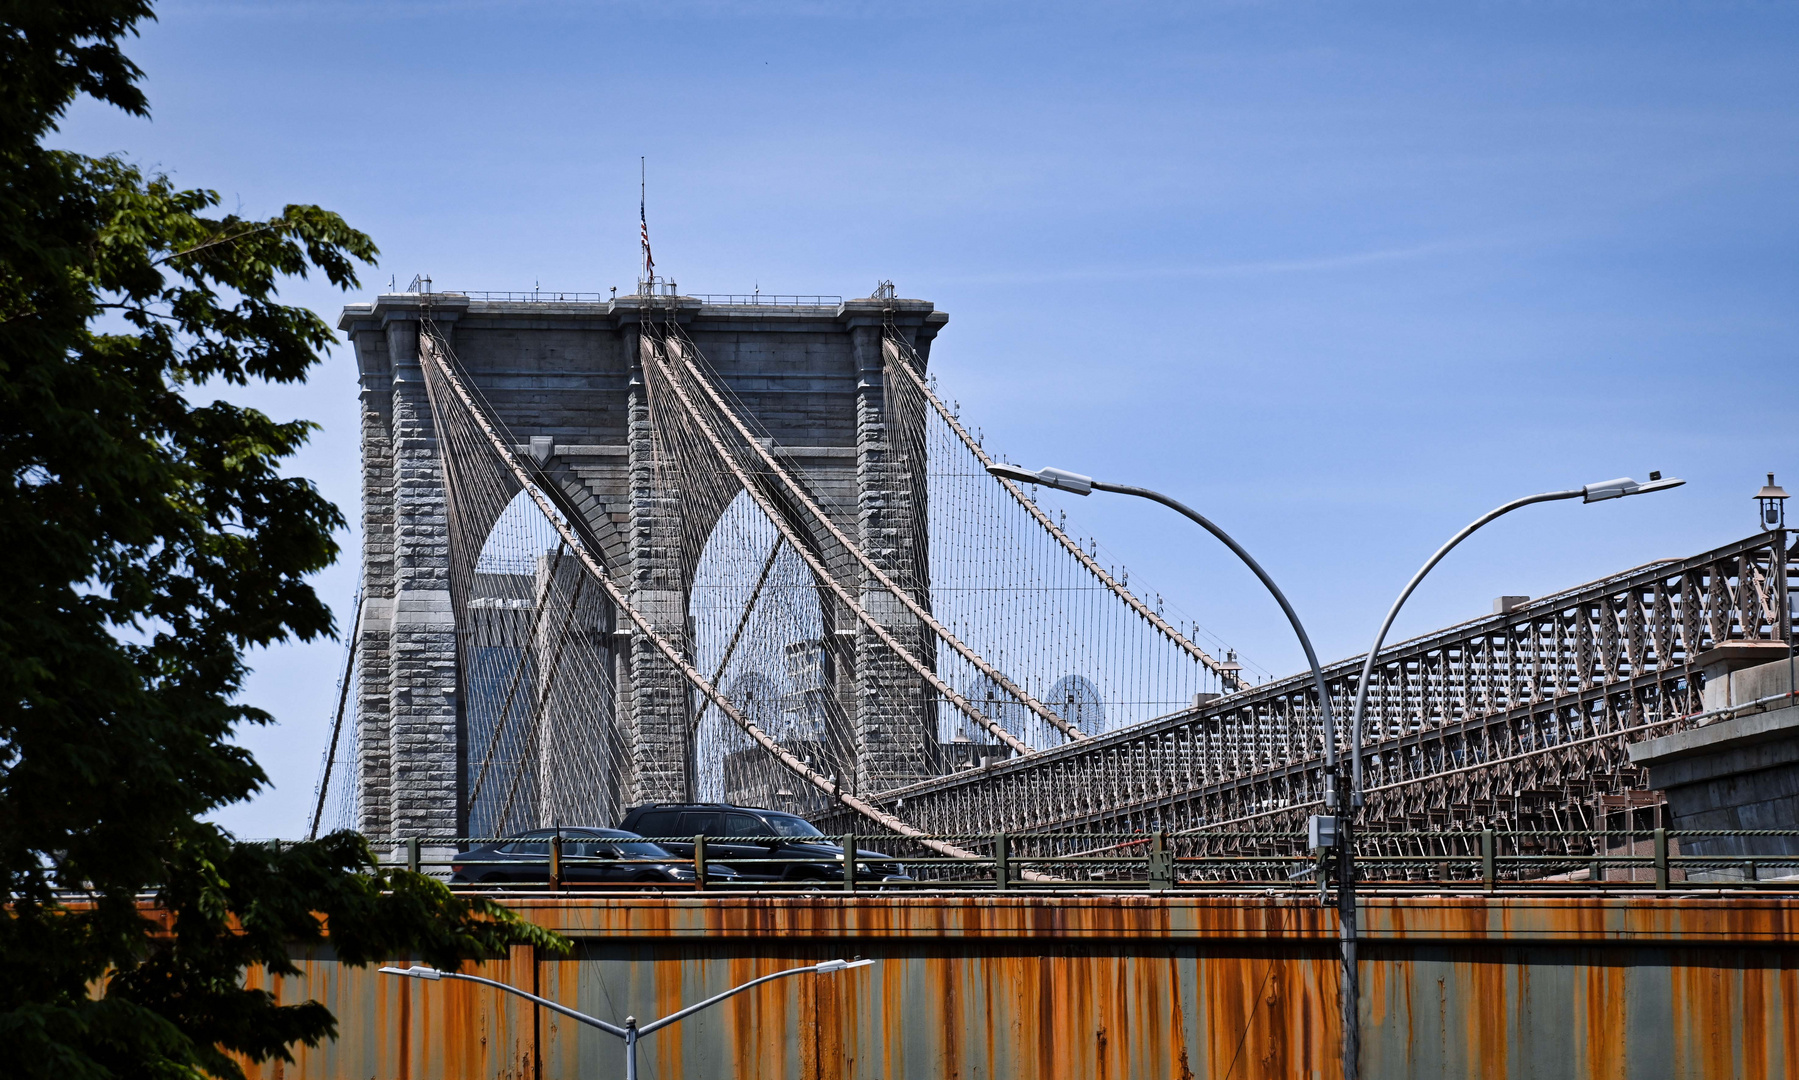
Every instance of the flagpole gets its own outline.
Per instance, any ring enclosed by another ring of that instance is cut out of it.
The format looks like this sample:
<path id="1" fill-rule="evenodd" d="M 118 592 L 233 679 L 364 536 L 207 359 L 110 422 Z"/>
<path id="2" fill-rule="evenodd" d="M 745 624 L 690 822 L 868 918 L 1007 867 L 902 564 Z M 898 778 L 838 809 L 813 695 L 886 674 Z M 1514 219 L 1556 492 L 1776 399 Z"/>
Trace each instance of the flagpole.
<path id="1" fill-rule="evenodd" d="M 647 159 L 640 155 L 640 217 L 641 271 L 640 292 L 654 294 L 654 264 L 647 229 Z"/>

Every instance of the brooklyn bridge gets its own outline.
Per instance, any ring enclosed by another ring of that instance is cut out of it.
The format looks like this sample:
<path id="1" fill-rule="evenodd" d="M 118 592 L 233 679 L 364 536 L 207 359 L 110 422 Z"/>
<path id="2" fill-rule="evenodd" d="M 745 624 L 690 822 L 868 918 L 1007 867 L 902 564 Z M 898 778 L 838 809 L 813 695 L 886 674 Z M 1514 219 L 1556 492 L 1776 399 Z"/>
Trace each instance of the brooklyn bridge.
<path id="1" fill-rule="evenodd" d="M 262 1076 L 616 1076 L 617 1041 L 688 1017 L 645 1043 L 647 1075 L 839 1077 L 1742 1076 L 1791 1075 L 1799 1044 L 1788 1018 L 1799 998 L 1799 720 L 1791 679 L 1793 557 L 1770 477 L 1761 532 L 1713 550 L 1639 566 L 1544 597 L 1503 597 L 1490 615 L 1284 678 L 1249 679 L 1239 658 L 1078 535 L 992 454 L 930 374 L 930 350 L 948 317 L 883 285 L 872 297 L 690 296 L 653 280 L 634 295 L 445 293 L 421 283 L 343 312 L 360 367 L 365 510 L 362 590 L 312 829 L 356 828 L 383 859 L 453 880 L 574 943 L 567 957 L 522 947 L 461 972 L 356 968 L 321 947 L 299 956 L 298 974 L 252 976 L 284 1002 L 323 1001 L 344 1021 L 339 1037 Z M 1360 761 L 1366 802 L 1332 838 L 1324 837 L 1333 760 Z M 690 835 L 621 841 L 593 829 L 655 819 Z M 758 830 L 777 822 L 815 837 L 809 855 Z M 1366 690 L 1362 738 L 1341 722 Z"/>
<path id="2" fill-rule="evenodd" d="M 989 474 L 994 459 L 936 387 L 928 357 L 948 316 L 885 285 L 869 298 L 681 295 L 662 284 L 629 295 L 438 292 L 426 284 L 344 309 L 362 383 L 365 551 L 356 632 L 320 813 L 373 837 L 495 835 L 550 824 L 614 824 L 629 806 L 662 801 L 721 801 L 792 809 L 829 831 L 924 836 L 1011 831 L 1293 831 L 1321 809 L 1326 752 L 1318 693 L 1308 672 L 1251 686 L 1235 659 L 1102 562 L 1097 543 L 1071 536 L 1030 486 Z M 1652 802 L 1629 747 L 1694 725 L 1707 677 L 1785 653 L 1792 622 L 1786 533 L 1772 530 L 1692 557 L 1649 563 L 1383 649 L 1374 664 L 1361 750 L 1368 797 L 1363 828 L 1409 834 L 1452 828 L 1598 830 Z M 1356 692 L 1361 657 L 1326 665 L 1327 690 L 1340 711 Z"/>

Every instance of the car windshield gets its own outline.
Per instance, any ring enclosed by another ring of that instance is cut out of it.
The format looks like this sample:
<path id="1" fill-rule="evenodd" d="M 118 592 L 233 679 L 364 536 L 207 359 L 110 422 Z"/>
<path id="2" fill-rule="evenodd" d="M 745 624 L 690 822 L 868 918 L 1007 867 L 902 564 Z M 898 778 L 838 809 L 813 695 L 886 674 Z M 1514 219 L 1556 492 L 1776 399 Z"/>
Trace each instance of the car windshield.
<path id="1" fill-rule="evenodd" d="M 819 837 L 825 835 L 810 823 L 801 818 L 791 815 L 775 813 L 765 813 L 764 818 L 773 829 L 776 835 L 791 837 Z"/>
<path id="2" fill-rule="evenodd" d="M 661 846 L 650 842 L 618 842 L 611 845 L 616 848 L 619 853 L 620 857 L 630 859 L 673 858 L 670 852 Z"/>

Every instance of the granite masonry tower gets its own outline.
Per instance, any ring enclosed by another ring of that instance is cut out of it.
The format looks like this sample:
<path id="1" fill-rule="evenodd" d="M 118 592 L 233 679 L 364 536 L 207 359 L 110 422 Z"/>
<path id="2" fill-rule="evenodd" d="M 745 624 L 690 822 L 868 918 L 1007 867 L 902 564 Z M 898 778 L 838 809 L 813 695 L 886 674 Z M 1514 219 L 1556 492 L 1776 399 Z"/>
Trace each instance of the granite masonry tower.
<path id="1" fill-rule="evenodd" d="M 527 294 L 396 293 L 345 308 L 339 325 L 354 343 L 361 387 L 364 551 L 357 694 L 359 826 L 369 836 L 465 836 L 471 750 L 464 711 L 466 626 L 459 626 L 452 602 L 445 478 L 419 358 L 420 318 L 427 312 L 521 453 L 533 457 L 579 511 L 637 608 L 675 631 L 688 616 L 688 588 L 660 530 L 650 457 L 653 444 L 640 361 L 640 315 L 650 303 L 662 319 L 672 305 L 684 331 L 773 442 L 773 452 L 799 466 L 857 517 L 836 524 L 896 566 L 914 561 L 881 509 L 904 497 L 886 462 L 881 339 L 889 322 L 923 360 L 947 316 L 918 300 L 753 297 L 557 298 Z M 616 781 L 620 803 L 686 798 L 687 737 L 694 697 L 645 641 L 634 641 L 630 622 L 618 618 L 589 653 L 610 666 L 628 767 Z M 848 684 L 835 691 L 850 710 L 863 768 L 882 771 L 895 697 Z M 891 630 L 914 634 L 900 611 Z M 892 666 L 871 655 L 868 672 Z M 869 785 L 895 779 L 871 774 Z"/>

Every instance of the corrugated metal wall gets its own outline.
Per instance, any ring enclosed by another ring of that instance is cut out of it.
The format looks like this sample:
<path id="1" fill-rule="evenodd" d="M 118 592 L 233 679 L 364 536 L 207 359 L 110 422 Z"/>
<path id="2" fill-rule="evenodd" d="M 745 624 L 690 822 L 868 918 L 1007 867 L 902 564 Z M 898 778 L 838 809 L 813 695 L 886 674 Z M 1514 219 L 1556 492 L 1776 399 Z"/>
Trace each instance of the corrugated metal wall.
<path id="1" fill-rule="evenodd" d="M 764 973 L 840 956 L 878 958 L 874 968 L 783 979 L 650 1036 L 642 1048 L 643 1080 L 749 1077 L 879 1080 L 922 1077 L 1243 1078 L 1331 1077 L 1339 1074 L 1334 912 L 1304 900 L 1231 897 L 825 897 L 785 898 L 616 898 L 519 900 L 521 913 L 579 938 L 573 957 L 534 963 L 528 951 L 468 969 L 616 1022 L 635 1014 L 642 1023 Z M 1455 898 L 1370 899 L 1364 911 L 1363 1075 L 1373 1077 L 1702 1077 L 1799 1075 L 1799 898 Z M 402 979 L 342 967 L 324 953 L 304 957 L 305 977 L 278 981 L 284 1001 L 318 998 L 338 1013 L 342 1037 L 262 1075 L 291 1077 L 506 1077 L 528 1080 L 622 1076 L 619 1040 L 483 986 Z"/>

